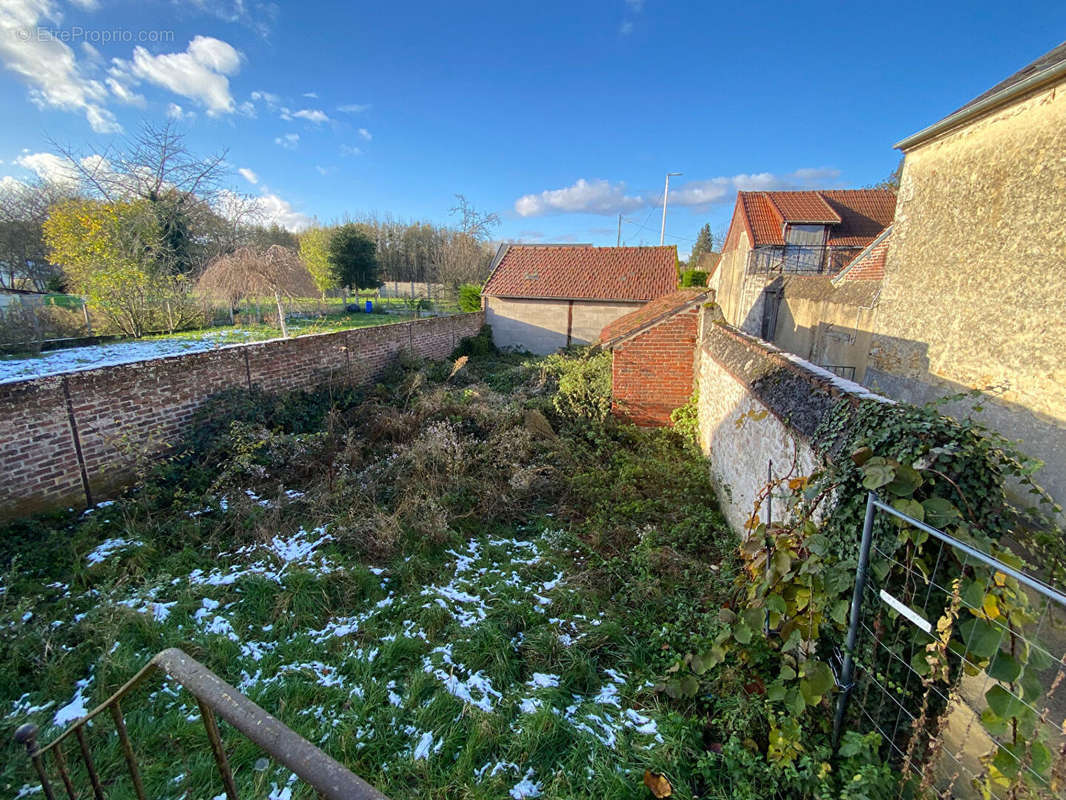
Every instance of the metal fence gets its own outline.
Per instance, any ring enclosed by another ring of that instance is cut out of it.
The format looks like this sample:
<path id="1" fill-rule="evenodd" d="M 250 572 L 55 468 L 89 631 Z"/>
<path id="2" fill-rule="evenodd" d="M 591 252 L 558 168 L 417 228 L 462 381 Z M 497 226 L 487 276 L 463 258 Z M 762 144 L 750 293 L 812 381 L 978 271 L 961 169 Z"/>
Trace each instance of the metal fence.
<path id="1" fill-rule="evenodd" d="M 1004 559 L 1015 560 L 1005 551 L 998 558 L 898 510 L 869 493 L 845 647 L 838 655 L 840 686 L 834 732 L 837 742 L 843 730 L 879 733 L 885 758 L 901 770 L 904 796 L 1011 798 L 1017 797 L 1060 798 L 1066 796 L 1066 612 L 1066 595 Z M 904 549 L 898 544 L 903 536 L 910 540 Z"/>
<path id="2" fill-rule="evenodd" d="M 56 784 L 61 785 L 69 800 L 76 800 L 87 785 L 95 800 L 102 800 L 114 790 L 132 794 L 139 800 L 159 796 L 159 787 L 146 786 L 136 755 L 138 744 L 128 734 L 121 703 L 150 676 L 159 673 L 169 677 L 196 698 L 206 735 L 205 749 L 210 748 L 216 764 L 222 796 L 230 800 L 238 799 L 237 780 L 229 762 L 217 718 L 221 718 L 301 779 L 320 797 L 330 800 L 384 800 L 388 798 L 271 715 L 181 650 L 172 648 L 161 652 L 103 703 L 76 721 L 47 745 L 39 746 L 37 726 L 27 723 L 15 731 L 15 740 L 24 746 L 36 772 L 45 800 L 57 800 Z M 105 710 L 111 716 L 126 768 L 129 785 L 125 786 L 114 764 L 97 764 L 90 745 L 88 730 L 92 720 L 102 721 Z M 77 743 L 76 757 L 68 760 L 65 747 L 73 748 L 71 739 Z"/>

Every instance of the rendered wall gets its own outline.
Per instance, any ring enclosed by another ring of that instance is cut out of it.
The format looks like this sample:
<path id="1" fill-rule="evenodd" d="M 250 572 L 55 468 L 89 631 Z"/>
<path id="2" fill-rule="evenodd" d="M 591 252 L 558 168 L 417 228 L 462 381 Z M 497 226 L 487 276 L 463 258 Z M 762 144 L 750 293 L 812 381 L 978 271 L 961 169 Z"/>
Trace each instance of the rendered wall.
<path id="1" fill-rule="evenodd" d="M 996 385 L 1008 387 L 1006 392 L 987 403 L 983 419 L 1048 465 L 1035 476 L 1061 500 L 1066 500 L 1066 299 L 1066 83 L 1062 83 L 907 152 L 892 237 L 885 266 L 885 279 L 875 318 L 867 384 L 899 398 L 920 402 L 933 396 Z"/>
<path id="2" fill-rule="evenodd" d="M 607 324 L 639 307 L 642 303 L 619 303 L 574 301 L 572 305 L 567 300 L 532 300 L 503 298 L 490 296 L 485 299 L 486 322 L 492 327 L 494 341 L 499 348 L 523 349 L 541 355 L 554 352 L 568 344 L 567 333 L 569 324 L 571 344 L 587 344 L 597 341 L 602 330 Z"/>
<path id="3" fill-rule="evenodd" d="M 257 386 L 273 391 L 312 387 L 329 383 L 358 384 L 371 381 L 405 348 L 427 358 L 447 358 L 461 338 L 476 334 L 484 319 L 480 312 L 222 348 L 215 350 L 0 384 L 0 517 L 7 518 L 66 505 L 81 507 L 101 499 L 128 481 L 134 457 L 162 450 L 181 436 L 197 408 L 210 396 L 224 389 Z"/>

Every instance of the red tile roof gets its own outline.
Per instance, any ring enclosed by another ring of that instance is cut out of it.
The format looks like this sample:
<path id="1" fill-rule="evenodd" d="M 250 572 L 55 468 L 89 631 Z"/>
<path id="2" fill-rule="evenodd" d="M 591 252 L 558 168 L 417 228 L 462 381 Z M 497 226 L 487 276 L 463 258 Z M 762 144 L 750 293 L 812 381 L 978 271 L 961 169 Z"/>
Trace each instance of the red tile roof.
<path id="1" fill-rule="evenodd" d="M 748 231 L 752 246 L 784 244 L 782 228 L 786 222 L 801 224 L 829 224 L 828 245 L 832 247 L 865 247 L 893 221 L 896 199 L 890 190 L 863 189 L 782 192 L 738 192 L 737 206 L 739 221 Z"/>
<path id="2" fill-rule="evenodd" d="M 590 245 L 505 245 L 505 249 L 483 290 L 483 294 L 501 297 L 540 299 L 564 299 L 643 302 L 668 294 L 677 288 L 676 247 L 594 247 Z"/>
<path id="3" fill-rule="evenodd" d="M 609 348 L 617 341 L 627 337 L 685 308 L 702 301 L 710 296 L 708 290 L 687 288 L 653 300 L 636 310 L 613 321 L 602 330 L 600 337 L 600 344 Z"/>

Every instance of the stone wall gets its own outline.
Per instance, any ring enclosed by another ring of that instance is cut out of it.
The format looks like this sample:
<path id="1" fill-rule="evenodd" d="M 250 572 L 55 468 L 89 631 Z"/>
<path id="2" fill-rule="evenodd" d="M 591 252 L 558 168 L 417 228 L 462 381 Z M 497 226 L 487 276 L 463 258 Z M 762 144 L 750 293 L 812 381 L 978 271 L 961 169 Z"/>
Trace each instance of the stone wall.
<path id="1" fill-rule="evenodd" d="M 711 309 L 702 320 L 697 370 L 699 438 L 701 447 L 710 459 L 711 474 L 724 515 L 735 531 L 742 534 L 754 508 L 754 501 L 768 481 L 768 469 L 777 477 L 810 475 L 825 456 L 812 440 L 821 420 L 840 398 L 883 400 L 857 384 L 838 377 L 713 318 Z M 774 502 L 786 502 L 786 491 Z"/>
<path id="2" fill-rule="evenodd" d="M 128 481 L 134 457 L 161 451 L 181 436 L 197 408 L 210 396 L 227 388 L 259 386 L 271 391 L 305 388 L 332 383 L 349 385 L 371 382 L 403 350 L 410 350 L 426 358 L 447 358 L 461 338 L 476 334 L 484 319 L 482 312 L 392 324 L 325 334 L 226 347 L 208 351 L 0 384 L 0 517 L 10 517 L 61 506 L 81 507 L 96 502 Z"/>
<path id="3" fill-rule="evenodd" d="M 1004 386 L 1007 390 L 989 401 L 981 418 L 1009 438 L 1021 440 L 1023 449 L 1047 463 L 1036 476 L 1061 501 L 1066 500 L 1066 320 L 1063 310 L 1066 284 L 1066 82 L 1061 82 L 906 152 L 894 227 L 885 265 L 885 278 L 874 321 L 867 384 L 904 399 L 919 401 L 959 390 Z"/>
<path id="4" fill-rule="evenodd" d="M 700 310 L 699 306 L 692 306 L 613 346 L 612 375 L 612 414 L 638 425 L 651 426 L 669 426 L 671 412 L 688 401 L 693 389 L 695 347 Z"/>

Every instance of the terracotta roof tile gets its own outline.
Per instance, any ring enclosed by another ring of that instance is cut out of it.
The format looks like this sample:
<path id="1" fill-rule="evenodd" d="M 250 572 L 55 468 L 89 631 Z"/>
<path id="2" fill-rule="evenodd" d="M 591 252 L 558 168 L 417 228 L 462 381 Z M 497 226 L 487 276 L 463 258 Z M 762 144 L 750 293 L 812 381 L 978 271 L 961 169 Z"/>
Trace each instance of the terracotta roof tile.
<path id="1" fill-rule="evenodd" d="M 767 193 L 768 198 L 783 220 L 798 224 L 840 224 L 841 218 L 818 192 L 798 192 L 775 192 Z"/>
<path id="2" fill-rule="evenodd" d="M 782 227 L 786 222 L 829 225 L 828 245 L 838 247 L 865 247 L 893 220 L 896 200 L 895 195 L 889 190 L 862 189 L 782 192 L 738 192 L 738 206 L 743 209 L 743 219 L 753 236 L 752 246 L 783 245 Z"/>
<path id="3" fill-rule="evenodd" d="M 674 291 L 677 286 L 676 247 L 608 247 L 549 245 L 509 245 L 483 288 L 483 294 L 511 298 L 640 301 L 647 301 Z"/>
<path id="4" fill-rule="evenodd" d="M 709 296 L 707 289 L 695 289 L 689 288 L 679 290 L 668 295 L 655 299 L 636 310 L 613 321 L 602 330 L 600 337 L 600 343 L 608 347 L 616 341 L 629 336 L 647 326 Z"/>

